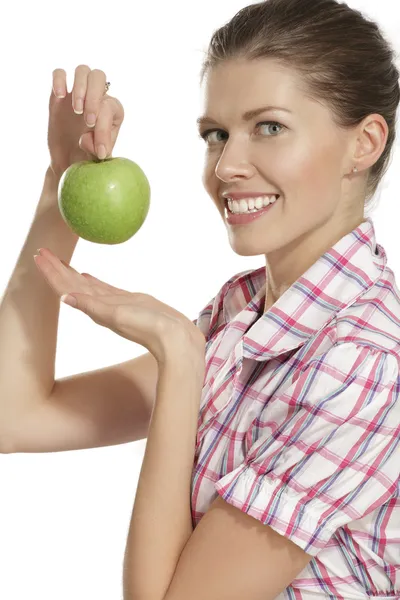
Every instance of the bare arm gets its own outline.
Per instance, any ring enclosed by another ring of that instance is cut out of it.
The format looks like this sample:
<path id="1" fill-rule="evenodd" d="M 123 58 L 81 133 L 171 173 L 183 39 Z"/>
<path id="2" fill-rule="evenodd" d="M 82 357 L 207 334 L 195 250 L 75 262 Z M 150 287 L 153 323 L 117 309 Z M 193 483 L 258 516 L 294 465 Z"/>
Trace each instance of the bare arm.
<path id="1" fill-rule="evenodd" d="M 2 446 L 10 423 L 15 421 L 33 406 L 37 398 L 50 397 L 54 384 L 57 335 L 60 305 L 59 300 L 49 287 L 44 279 L 38 275 L 33 256 L 41 246 L 49 246 L 65 261 L 69 263 L 79 238 L 68 227 L 59 213 L 57 202 L 58 179 L 49 166 L 45 176 L 43 188 L 33 221 L 13 272 L 0 303 L 0 445 Z"/>
<path id="2" fill-rule="evenodd" d="M 156 395 L 158 376 L 158 367 L 156 359 L 148 352 L 131 360 L 104 368 L 77 374 L 56 381 L 50 396 L 36 398 L 31 407 L 11 423 L 7 435 L 8 443 L 3 453 L 28 453 L 51 452 L 84 449 L 122 444 L 146 438 Z"/>
<path id="3" fill-rule="evenodd" d="M 58 297 L 38 272 L 33 257 L 39 247 L 49 247 L 62 259 L 69 264 L 79 238 L 67 227 L 58 210 L 57 197 L 59 179 L 50 168 L 46 173 L 43 189 L 33 222 L 0 306 L 0 452 L 49 452 L 88 448 L 125 443 L 146 437 L 157 386 L 158 367 L 155 359 L 149 352 L 128 361 L 105 368 L 78 374 L 55 381 L 55 362 L 60 304 Z"/>

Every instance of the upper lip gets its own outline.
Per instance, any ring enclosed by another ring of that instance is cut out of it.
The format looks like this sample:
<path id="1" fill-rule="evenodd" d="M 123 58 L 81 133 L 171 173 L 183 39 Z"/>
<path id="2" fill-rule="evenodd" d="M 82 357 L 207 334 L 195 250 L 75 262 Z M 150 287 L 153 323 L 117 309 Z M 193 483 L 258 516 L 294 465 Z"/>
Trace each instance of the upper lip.
<path id="1" fill-rule="evenodd" d="M 278 196 L 280 195 L 274 192 L 255 192 L 250 191 L 246 192 L 223 192 L 221 196 L 225 199 L 230 198 L 234 200 L 239 200 L 247 198 L 255 198 L 261 196 L 270 195 L 274 195 Z"/>

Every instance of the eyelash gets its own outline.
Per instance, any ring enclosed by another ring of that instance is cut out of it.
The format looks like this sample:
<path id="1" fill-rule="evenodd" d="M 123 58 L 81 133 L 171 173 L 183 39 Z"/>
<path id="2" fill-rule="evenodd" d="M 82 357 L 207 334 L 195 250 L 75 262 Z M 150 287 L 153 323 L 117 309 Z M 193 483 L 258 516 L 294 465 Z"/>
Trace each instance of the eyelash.
<path id="1" fill-rule="evenodd" d="M 199 134 L 199 137 L 205 141 L 207 144 L 207 138 L 210 134 L 215 132 L 222 131 L 224 131 L 220 129 L 215 128 L 213 129 L 209 129 Z M 263 125 L 269 125 L 271 124 L 280 126 L 281 128 L 285 128 L 285 126 L 278 122 L 274 121 L 265 121 L 263 122 L 257 123 L 256 128 L 257 128 Z M 269 137 L 277 137 L 275 136 L 266 136 Z"/>

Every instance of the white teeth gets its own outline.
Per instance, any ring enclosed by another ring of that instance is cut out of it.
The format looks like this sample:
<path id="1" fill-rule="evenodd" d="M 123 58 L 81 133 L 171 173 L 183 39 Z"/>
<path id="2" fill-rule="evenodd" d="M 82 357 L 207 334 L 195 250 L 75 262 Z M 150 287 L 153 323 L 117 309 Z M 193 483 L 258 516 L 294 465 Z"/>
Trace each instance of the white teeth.
<path id="1" fill-rule="evenodd" d="M 236 213 L 241 214 L 262 209 L 270 204 L 274 203 L 278 199 L 278 195 L 268 195 L 255 198 L 241 199 L 239 202 L 228 199 L 228 203 L 229 209 L 232 213 Z"/>

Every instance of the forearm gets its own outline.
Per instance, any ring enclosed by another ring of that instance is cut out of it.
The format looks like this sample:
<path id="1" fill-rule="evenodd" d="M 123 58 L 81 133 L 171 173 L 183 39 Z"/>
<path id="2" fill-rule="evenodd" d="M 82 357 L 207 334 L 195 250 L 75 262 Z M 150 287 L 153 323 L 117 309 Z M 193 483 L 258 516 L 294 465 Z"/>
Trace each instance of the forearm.
<path id="1" fill-rule="evenodd" d="M 191 515 L 191 480 L 195 449 L 199 408 L 204 377 L 204 356 L 199 352 L 192 353 L 183 348 L 181 352 L 171 355 L 170 361 L 160 369 L 156 400 L 149 429 L 145 453 L 137 489 L 124 562 L 124 600 L 162 600 L 167 592 L 180 556 L 193 531 Z"/>
<path id="2" fill-rule="evenodd" d="M 45 175 L 41 196 L 29 231 L 7 286 L 0 301 L 0 448 L 5 450 L 11 427 L 28 403 L 34 402 L 37 397 L 50 393 L 54 380 L 56 346 L 59 311 L 59 300 L 38 271 L 33 258 L 39 247 L 49 247 L 62 259 L 69 262 L 79 238 L 67 227 L 58 210 L 57 195 L 59 180 L 49 167 Z"/>

